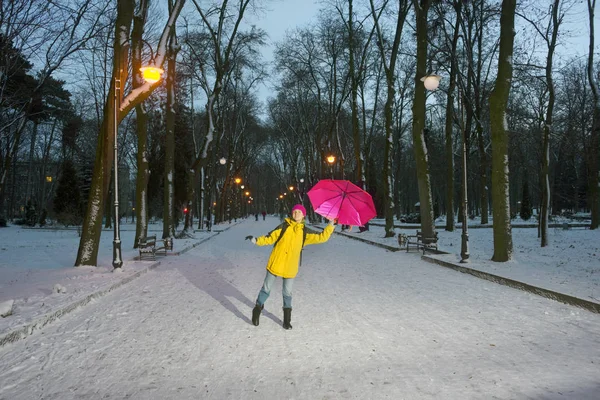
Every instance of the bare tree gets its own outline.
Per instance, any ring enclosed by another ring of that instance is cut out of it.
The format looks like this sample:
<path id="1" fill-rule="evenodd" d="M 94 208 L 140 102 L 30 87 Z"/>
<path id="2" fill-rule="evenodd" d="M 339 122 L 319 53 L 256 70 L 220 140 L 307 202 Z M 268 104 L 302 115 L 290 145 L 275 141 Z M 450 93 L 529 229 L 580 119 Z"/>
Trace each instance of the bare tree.
<path id="1" fill-rule="evenodd" d="M 135 206 L 136 224 L 136 233 L 133 247 L 138 248 L 139 239 L 147 236 L 148 222 L 148 197 L 147 190 L 149 174 L 149 167 L 147 150 L 148 136 L 148 118 L 144 102 L 140 102 L 135 108 L 136 114 L 136 133 L 137 141 L 136 164 L 137 165 Z M 148 13 L 149 4 L 149 0 L 140 0 L 138 11 L 133 18 L 133 25 L 131 38 L 132 44 L 132 87 L 134 90 L 144 85 L 140 70 L 142 63 L 143 35 Z"/>
<path id="2" fill-rule="evenodd" d="M 597 80 L 597 76 L 594 72 L 594 15 L 596 0 L 587 0 L 590 29 L 590 39 L 587 72 L 589 84 L 592 90 L 594 106 L 593 120 L 592 129 L 590 135 L 590 145 L 585 151 L 588 171 L 589 189 L 589 197 L 591 212 L 591 224 L 590 229 L 598 229 L 600 222 L 600 184 L 599 163 L 598 159 L 600 152 L 600 107 L 599 90 Z"/>
<path id="3" fill-rule="evenodd" d="M 508 143 L 506 110 L 512 81 L 512 62 L 514 39 L 514 27 L 516 0 L 503 0 L 502 5 L 501 18 L 500 47 L 496 83 L 489 99 L 490 107 L 490 117 L 492 140 L 492 184 L 494 247 L 493 261 L 504 262 L 511 259 L 513 250 L 510 217 L 509 186 Z"/>
<path id="4" fill-rule="evenodd" d="M 207 96 L 206 113 L 207 122 L 206 124 L 207 130 L 197 153 L 196 158 L 191 167 L 191 171 L 199 171 L 201 176 L 206 176 L 205 171 L 209 158 L 209 151 L 215 135 L 218 117 L 215 111 L 221 92 L 228 77 L 233 73 L 237 55 L 257 43 L 263 43 L 265 32 L 252 26 L 249 32 L 241 32 L 240 27 L 247 9 L 253 0 L 239 0 L 233 5 L 227 0 L 206 9 L 201 8 L 197 0 L 192 0 L 201 18 L 205 31 L 201 36 L 205 37 L 205 44 L 199 53 L 208 56 L 212 63 L 203 62 L 199 63 L 199 76 L 200 83 Z M 200 198 L 200 202 L 204 202 L 204 198 Z"/>
<path id="5" fill-rule="evenodd" d="M 96 156 L 87 209 L 84 220 L 77 258 L 75 262 L 75 266 L 89 265 L 96 266 L 100 239 L 102 218 L 110 182 L 110 173 L 114 158 L 113 147 L 114 149 L 115 131 L 119 123 L 136 106 L 150 96 L 152 92 L 159 86 L 160 82 L 146 83 L 132 91 L 125 97 L 121 91 L 116 92 L 117 86 L 111 84 L 104 108 L 104 114 L 97 145 Z M 135 5 L 133 0 L 118 0 L 113 49 L 115 56 L 113 61 L 111 82 L 127 82 L 129 74 L 129 40 Z M 154 61 L 157 65 L 162 66 L 166 57 L 168 40 L 172 25 L 174 25 L 186 0 L 177 0 L 162 32 Z"/>
<path id="6" fill-rule="evenodd" d="M 8 125 L 0 128 L 0 132 L 8 126 L 14 126 L 14 130 L 8 142 L 8 148 L 0 169 L 0 216 L 4 211 L 4 201 L 8 173 L 13 159 L 18 152 L 22 134 L 35 111 L 36 103 L 54 73 L 75 53 L 85 47 L 87 42 L 92 38 L 103 28 L 100 23 L 103 13 L 108 9 L 108 4 L 97 4 L 90 0 L 78 0 L 70 7 L 63 7 L 51 2 L 0 2 L 2 9 L 1 18 L 6 30 L 2 36 L 11 42 L 6 41 L 4 45 L 11 45 L 16 42 L 21 42 L 20 46 L 25 47 L 28 40 L 33 40 L 31 46 L 37 50 L 33 54 L 40 54 L 41 69 L 27 98 L 22 104 L 22 108 Z M 31 143 L 35 142 L 34 136 Z M 6 79 L 3 74 L 2 80 Z"/>
<path id="7" fill-rule="evenodd" d="M 425 88 L 421 78 L 428 74 L 426 69 L 427 63 L 427 49 L 428 45 L 427 36 L 427 14 L 432 0 L 413 0 L 416 17 L 416 28 L 417 54 L 414 98 L 413 107 L 413 121 L 412 132 L 416 166 L 420 204 L 421 226 L 422 231 L 425 236 L 432 236 L 435 231 L 433 211 L 433 204 L 431 190 L 431 180 L 429 170 L 428 153 L 424 135 L 425 125 Z"/>

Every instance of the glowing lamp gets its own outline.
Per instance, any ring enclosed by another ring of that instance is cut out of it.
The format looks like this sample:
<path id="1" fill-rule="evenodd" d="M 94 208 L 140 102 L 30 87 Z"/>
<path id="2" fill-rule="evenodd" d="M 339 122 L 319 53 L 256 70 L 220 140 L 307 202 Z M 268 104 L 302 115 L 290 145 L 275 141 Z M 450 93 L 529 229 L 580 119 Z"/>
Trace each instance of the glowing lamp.
<path id="1" fill-rule="evenodd" d="M 334 163 L 336 159 L 335 156 L 331 155 L 327 157 L 327 161 L 329 164 L 333 164 Z"/>
<path id="2" fill-rule="evenodd" d="M 152 84 L 158 82 L 161 78 L 164 71 L 163 69 L 155 66 L 148 66 L 144 67 L 141 67 L 140 70 L 145 81 Z"/>
<path id="3" fill-rule="evenodd" d="M 433 74 L 429 75 L 427 75 L 419 79 L 423 82 L 426 89 L 432 91 L 437 89 L 438 88 L 441 77 L 441 76 Z"/>

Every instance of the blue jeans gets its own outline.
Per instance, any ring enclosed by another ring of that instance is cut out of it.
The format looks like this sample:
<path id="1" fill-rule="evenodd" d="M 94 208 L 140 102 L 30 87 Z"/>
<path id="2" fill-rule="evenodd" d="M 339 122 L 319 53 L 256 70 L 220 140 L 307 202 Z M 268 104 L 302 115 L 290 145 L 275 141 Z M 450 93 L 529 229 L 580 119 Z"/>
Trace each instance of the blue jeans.
<path id="1" fill-rule="evenodd" d="M 265 279 L 262 287 L 257 298 L 256 303 L 261 306 L 265 303 L 270 294 L 272 286 L 276 278 L 277 277 L 268 271 L 267 271 Z M 292 308 L 292 296 L 293 278 L 283 278 L 283 286 L 282 290 L 283 298 L 283 308 Z"/>

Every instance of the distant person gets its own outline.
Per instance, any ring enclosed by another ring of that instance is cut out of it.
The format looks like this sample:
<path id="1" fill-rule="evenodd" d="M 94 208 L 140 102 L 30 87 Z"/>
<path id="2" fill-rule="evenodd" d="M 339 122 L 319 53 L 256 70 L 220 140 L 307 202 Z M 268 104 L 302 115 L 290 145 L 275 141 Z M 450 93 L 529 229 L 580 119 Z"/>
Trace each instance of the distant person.
<path id="1" fill-rule="evenodd" d="M 261 214 L 262 214 L 263 220 L 264 222 L 266 218 L 266 211 L 263 210 Z"/>
<path id="2" fill-rule="evenodd" d="M 257 211 L 255 214 L 255 221 L 258 221 L 259 215 Z"/>
<path id="3" fill-rule="evenodd" d="M 267 271 L 262 287 L 258 295 L 252 314 L 252 322 L 255 326 L 259 326 L 259 319 L 276 277 L 284 278 L 282 291 L 283 299 L 283 329 L 292 329 L 291 321 L 292 301 L 292 290 L 294 279 L 297 275 L 301 259 L 301 251 L 305 245 L 318 244 L 327 242 L 335 228 L 332 219 L 322 232 L 318 234 L 307 233 L 304 221 L 306 210 L 300 203 L 292 207 L 292 218 L 285 218 L 284 222 L 266 235 L 258 237 L 248 236 L 244 238 L 259 246 L 274 245 L 266 267 Z"/>

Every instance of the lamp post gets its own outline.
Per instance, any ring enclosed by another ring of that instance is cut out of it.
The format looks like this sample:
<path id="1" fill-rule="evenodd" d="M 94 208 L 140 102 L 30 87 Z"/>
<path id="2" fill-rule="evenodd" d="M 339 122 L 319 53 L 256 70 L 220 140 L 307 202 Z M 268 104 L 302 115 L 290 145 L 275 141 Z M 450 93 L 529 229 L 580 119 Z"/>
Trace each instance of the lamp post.
<path id="1" fill-rule="evenodd" d="M 240 212 L 240 183 L 242 182 L 241 178 L 235 178 L 236 187 L 235 202 L 236 209 L 235 218 L 233 219 L 238 220 L 236 219 L 240 217 L 241 210 Z"/>
<path id="2" fill-rule="evenodd" d="M 113 110 L 114 116 L 113 120 L 114 124 L 113 128 L 114 130 L 114 217 L 115 221 L 114 226 L 113 253 L 113 260 L 112 264 L 115 270 L 120 270 L 123 263 L 121 245 L 120 234 L 118 180 L 118 120 L 120 92 L 120 73 L 114 78 L 114 106 Z M 142 67 L 141 66 L 140 70 L 145 81 L 149 83 L 155 83 L 160 80 L 164 70 L 153 65 L 154 61 L 151 48 L 151 65 Z"/>
<path id="3" fill-rule="evenodd" d="M 213 213 L 215 217 L 215 224 L 224 221 L 226 196 L 225 191 L 226 185 L 222 185 L 222 189 L 219 195 L 218 185 L 219 185 L 218 181 L 220 173 L 214 173 L 217 178 L 213 179 L 213 183 L 211 186 L 211 192 L 214 192 L 214 203 L 218 200 L 219 204 L 219 208 L 215 208 L 216 204 L 213 205 Z M 225 166 L 228 160 L 224 157 L 221 157 L 218 162 L 218 165 Z M 209 225 L 212 224 L 212 217 L 210 208 L 209 207 L 208 221 L 210 221 Z M 210 201 L 213 202 L 213 196 L 211 193 L 211 197 Z M 210 227 L 208 229 L 210 232 Z"/>
<path id="4" fill-rule="evenodd" d="M 461 115 L 460 116 L 460 124 L 462 144 L 462 201 L 461 203 L 463 220 L 462 223 L 461 246 L 461 258 L 460 263 L 468 263 L 470 256 L 468 238 L 468 206 L 467 173 L 467 155 L 466 132 L 463 113 L 464 113 L 464 100 L 462 88 L 459 88 L 460 108 Z"/>
<path id="5" fill-rule="evenodd" d="M 467 217 L 468 210 L 467 187 L 467 160 L 466 137 L 464 126 L 461 126 L 462 136 L 462 154 L 463 174 L 462 178 L 463 182 L 462 199 L 462 213 L 463 215 L 461 241 L 461 258 L 460 263 L 467 263 L 470 256 L 468 241 L 468 215 Z M 461 120 L 462 122 L 462 115 Z"/>
<path id="6" fill-rule="evenodd" d="M 300 202 L 303 206 L 304 204 L 304 191 L 303 193 L 304 187 L 304 178 L 300 178 L 299 180 L 298 189 L 298 193 L 300 198 Z"/>
<path id="7" fill-rule="evenodd" d="M 461 204 L 463 217 L 462 225 L 461 244 L 461 263 L 467 263 L 470 256 L 469 252 L 468 237 L 468 220 L 467 177 L 467 158 L 466 137 L 466 133 L 464 125 L 464 119 L 462 114 L 464 111 L 464 103 L 462 90 L 459 88 L 460 98 L 460 106 L 461 114 L 460 119 L 461 123 L 460 124 L 462 143 L 462 200 Z M 438 88 L 441 76 L 434 74 L 430 74 L 419 79 L 423 82 L 426 89 L 432 91 Z"/>

